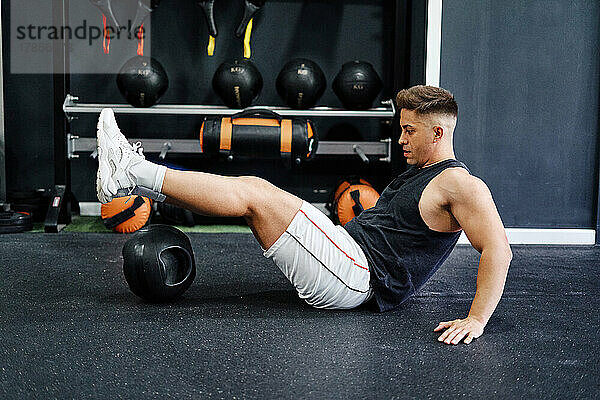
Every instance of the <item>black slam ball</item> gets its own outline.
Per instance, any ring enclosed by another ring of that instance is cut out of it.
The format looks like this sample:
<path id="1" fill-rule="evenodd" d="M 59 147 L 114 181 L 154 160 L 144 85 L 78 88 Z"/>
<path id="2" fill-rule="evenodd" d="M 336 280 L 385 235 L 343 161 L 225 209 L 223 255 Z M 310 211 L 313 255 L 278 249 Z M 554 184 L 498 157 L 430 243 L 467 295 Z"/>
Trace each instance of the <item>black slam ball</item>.
<path id="1" fill-rule="evenodd" d="M 298 58 L 286 63 L 278 75 L 276 82 L 276 88 L 279 95 L 289 107 L 297 109 L 306 109 L 314 106 L 322 95 L 326 87 L 326 79 L 324 74 L 320 67 L 314 62 L 310 60 L 302 58 Z"/>
<path id="2" fill-rule="evenodd" d="M 371 64 L 367 62 L 357 61 L 352 61 L 344 64 L 334 80 L 332 86 L 334 92 L 340 100 L 346 109 L 357 110 L 364 110 L 372 107 L 373 102 L 378 95 L 382 88 L 382 83 L 377 73 Z"/>
<path id="3" fill-rule="evenodd" d="M 142 56 L 136 56 L 125 63 L 117 76 L 117 86 L 127 102 L 135 107 L 149 107 L 155 104 L 166 91 L 168 87 L 168 78 L 166 72 L 160 63 L 156 59 Z"/>
<path id="4" fill-rule="evenodd" d="M 132 292 L 138 296 L 149 302 L 165 302 L 175 300 L 189 288 L 195 278 L 196 272 L 195 260 L 190 240 L 185 234 L 173 226 L 156 224 L 147 226 L 136 232 L 125 244 L 122 251 L 124 261 L 123 268 L 125 278 Z"/>
<path id="5" fill-rule="evenodd" d="M 243 59 L 224 62 L 218 67 L 213 77 L 212 83 L 214 91 L 222 100 L 225 105 L 230 108 L 245 108 L 251 105 L 261 92 L 263 85 L 263 79 L 257 67 L 249 60 Z"/>

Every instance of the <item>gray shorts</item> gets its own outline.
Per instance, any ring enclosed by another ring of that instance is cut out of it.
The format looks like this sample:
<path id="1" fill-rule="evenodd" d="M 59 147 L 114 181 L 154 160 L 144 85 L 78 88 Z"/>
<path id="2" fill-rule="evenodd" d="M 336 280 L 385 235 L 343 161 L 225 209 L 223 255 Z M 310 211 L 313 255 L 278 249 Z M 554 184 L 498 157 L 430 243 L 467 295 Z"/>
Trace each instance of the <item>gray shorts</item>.
<path id="1" fill-rule="evenodd" d="M 286 230 L 270 248 L 264 251 L 264 256 L 272 259 L 295 287 L 300 297 L 313 307 L 332 309 L 348 309 L 356 307 L 369 300 L 372 296 L 369 267 L 365 256 L 361 248 L 342 226 L 336 225 L 323 213 L 307 202 L 303 202 L 302 206 Z"/>

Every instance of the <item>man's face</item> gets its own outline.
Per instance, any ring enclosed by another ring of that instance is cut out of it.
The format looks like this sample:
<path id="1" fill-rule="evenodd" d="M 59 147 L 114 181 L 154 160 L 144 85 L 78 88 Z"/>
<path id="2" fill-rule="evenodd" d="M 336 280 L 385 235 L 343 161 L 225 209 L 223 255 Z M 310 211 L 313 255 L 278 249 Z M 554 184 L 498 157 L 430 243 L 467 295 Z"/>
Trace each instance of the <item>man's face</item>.
<path id="1" fill-rule="evenodd" d="M 408 164 L 420 167 L 426 164 L 431 157 L 434 149 L 434 134 L 433 127 L 427 115 L 418 114 L 416 111 L 404 109 L 401 109 L 400 117 L 401 135 L 398 142 L 403 148 L 403 152 Z"/>

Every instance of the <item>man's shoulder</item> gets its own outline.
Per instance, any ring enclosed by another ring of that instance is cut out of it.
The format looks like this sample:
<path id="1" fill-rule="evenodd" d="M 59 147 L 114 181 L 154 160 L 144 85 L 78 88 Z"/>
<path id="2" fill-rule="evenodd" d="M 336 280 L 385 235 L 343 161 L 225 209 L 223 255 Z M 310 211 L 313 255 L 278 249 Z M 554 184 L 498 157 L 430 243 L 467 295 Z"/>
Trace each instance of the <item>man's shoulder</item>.
<path id="1" fill-rule="evenodd" d="M 473 200 L 489 194 L 489 189 L 483 180 L 471 174 L 465 169 L 461 167 L 452 167 L 444 170 L 436 178 L 436 185 L 438 190 L 446 197 L 449 202 Z"/>

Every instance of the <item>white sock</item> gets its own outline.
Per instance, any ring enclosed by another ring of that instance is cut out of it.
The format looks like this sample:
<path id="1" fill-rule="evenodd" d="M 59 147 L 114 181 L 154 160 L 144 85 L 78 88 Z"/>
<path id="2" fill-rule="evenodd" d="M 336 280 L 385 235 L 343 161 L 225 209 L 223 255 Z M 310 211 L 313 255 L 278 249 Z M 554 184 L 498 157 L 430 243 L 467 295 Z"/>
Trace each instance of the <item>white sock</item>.
<path id="1" fill-rule="evenodd" d="M 161 192 L 165 174 L 167 167 L 150 162 L 144 159 L 143 161 L 130 167 L 130 172 L 134 175 L 137 185 L 150 189 L 157 192 Z"/>

